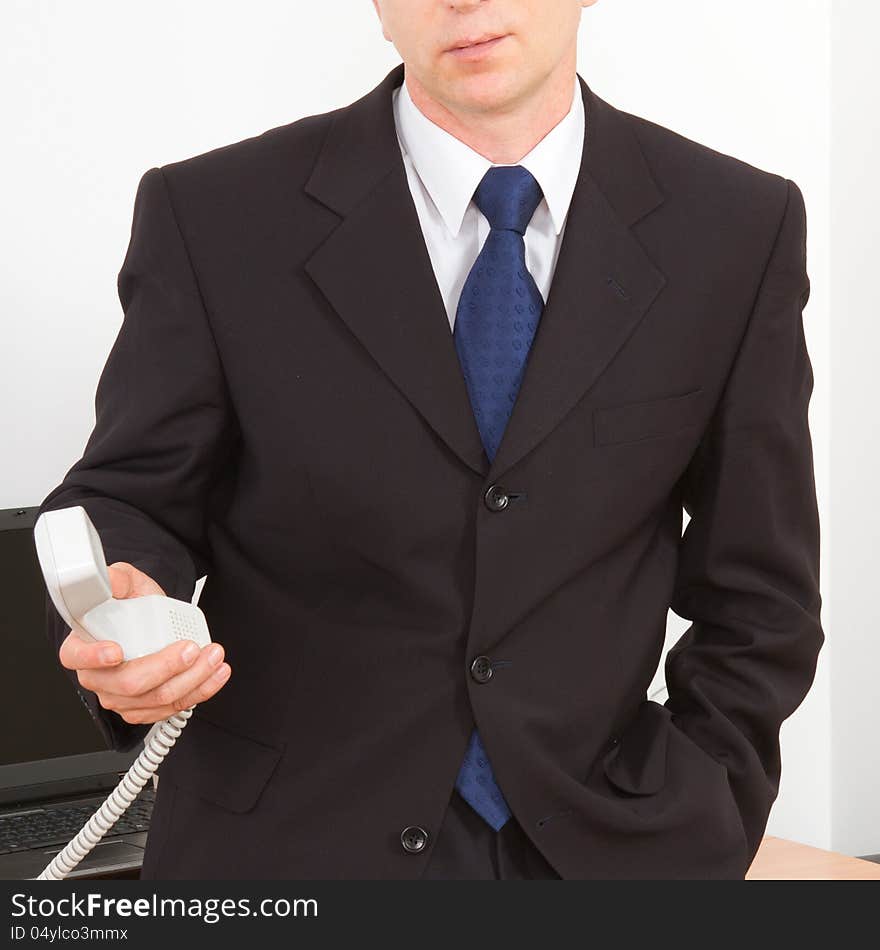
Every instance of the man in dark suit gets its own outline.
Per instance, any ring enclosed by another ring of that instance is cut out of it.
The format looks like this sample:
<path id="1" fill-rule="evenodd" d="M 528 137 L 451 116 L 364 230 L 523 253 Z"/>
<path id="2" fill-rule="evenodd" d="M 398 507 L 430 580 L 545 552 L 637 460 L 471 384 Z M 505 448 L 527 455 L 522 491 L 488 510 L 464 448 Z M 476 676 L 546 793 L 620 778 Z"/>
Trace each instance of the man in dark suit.
<path id="1" fill-rule="evenodd" d="M 804 199 L 794 182 L 714 151 L 604 102 L 574 70 L 581 2 L 375 0 L 385 33 L 405 60 L 355 103 L 143 174 L 118 287 L 125 317 L 97 387 L 95 427 L 81 457 L 41 507 L 85 506 L 102 537 L 118 597 L 159 591 L 190 600 L 197 578 L 208 575 L 200 603 L 226 662 L 212 665 L 207 648 L 187 664 L 179 644 L 126 664 L 69 634 L 49 603 L 52 641 L 110 745 L 131 750 L 154 721 L 197 703 L 188 727 L 162 767 L 144 878 L 743 878 L 759 845 L 780 779 L 779 728 L 810 689 L 821 644 L 818 521 L 807 410 L 814 382 L 801 319 L 807 296 Z M 669 607 L 692 624 L 665 659 L 666 705 L 645 698 L 661 656 Z"/>

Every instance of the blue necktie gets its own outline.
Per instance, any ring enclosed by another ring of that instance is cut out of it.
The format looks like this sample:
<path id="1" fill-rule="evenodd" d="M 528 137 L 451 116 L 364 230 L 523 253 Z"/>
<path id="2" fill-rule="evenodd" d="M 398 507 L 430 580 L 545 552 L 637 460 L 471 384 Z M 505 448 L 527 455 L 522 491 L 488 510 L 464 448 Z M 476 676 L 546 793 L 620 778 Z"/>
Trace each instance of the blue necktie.
<path id="1" fill-rule="evenodd" d="M 543 195 L 539 184 L 527 169 L 519 165 L 491 167 L 475 190 L 474 202 L 490 223 L 490 232 L 464 284 L 457 309 L 453 337 L 478 427 L 489 461 L 493 460 L 517 396 L 531 345 L 543 308 L 543 298 L 525 263 L 524 233 Z M 455 786 L 461 795 L 497 832 L 511 816 L 511 811 L 494 777 L 488 757 L 476 729 L 471 736 Z"/>

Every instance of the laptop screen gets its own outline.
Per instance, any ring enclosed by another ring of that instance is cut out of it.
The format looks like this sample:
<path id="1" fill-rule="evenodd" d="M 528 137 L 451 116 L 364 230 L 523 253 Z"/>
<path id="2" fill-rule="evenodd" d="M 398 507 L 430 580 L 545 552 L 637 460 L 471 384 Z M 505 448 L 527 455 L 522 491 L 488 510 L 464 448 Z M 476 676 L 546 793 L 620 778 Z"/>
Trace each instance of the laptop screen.
<path id="1" fill-rule="evenodd" d="M 140 750 L 125 754 L 108 751 L 103 738 L 61 666 L 55 648 L 49 643 L 46 627 L 46 590 L 36 553 L 33 532 L 38 508 L 0 509 L 0 643 L 3 653 L 0 665 L 0 793 L 0 802 L 11 800 L 4 792 L 31 786 L 124 769 Z"/>

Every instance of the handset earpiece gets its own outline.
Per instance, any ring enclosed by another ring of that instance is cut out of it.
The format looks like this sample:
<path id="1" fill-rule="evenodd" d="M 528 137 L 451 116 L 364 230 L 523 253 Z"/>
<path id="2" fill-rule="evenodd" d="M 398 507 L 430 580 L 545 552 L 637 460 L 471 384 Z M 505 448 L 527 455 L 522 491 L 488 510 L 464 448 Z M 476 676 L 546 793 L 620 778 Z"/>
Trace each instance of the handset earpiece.
<path id="1" fill-rule="evenodd" d="M 132 659 L 155 652 L 180 639 L 192 639 L 203 647 L 212 641 L 202 609 L 193 604 L 158 594 L 114 600 L 101 539 L 82 505 L 42 512 L 35 525 L 34 536 L 38 558 L 49 594 L 58 612 L 71 628 L 96 640 L 113 640 L 121 645 L 124 659 Z"/>

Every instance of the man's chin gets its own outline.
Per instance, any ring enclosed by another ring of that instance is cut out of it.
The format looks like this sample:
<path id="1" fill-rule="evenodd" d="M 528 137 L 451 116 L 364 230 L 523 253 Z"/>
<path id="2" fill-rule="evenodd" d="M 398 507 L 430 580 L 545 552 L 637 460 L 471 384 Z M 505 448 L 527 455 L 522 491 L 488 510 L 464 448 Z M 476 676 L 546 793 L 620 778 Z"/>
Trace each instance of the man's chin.
<path id="1" fill-rule="evenodd" d="M 449 78 L 447 85 L 448 94 L 446 99 L 457 104 L 458 108 L 475 112 L 498 111 L 516 99 L 518 87 L 514 74 L 511 70 L 496 68 L 461 74 L 461 70 Z"/>

